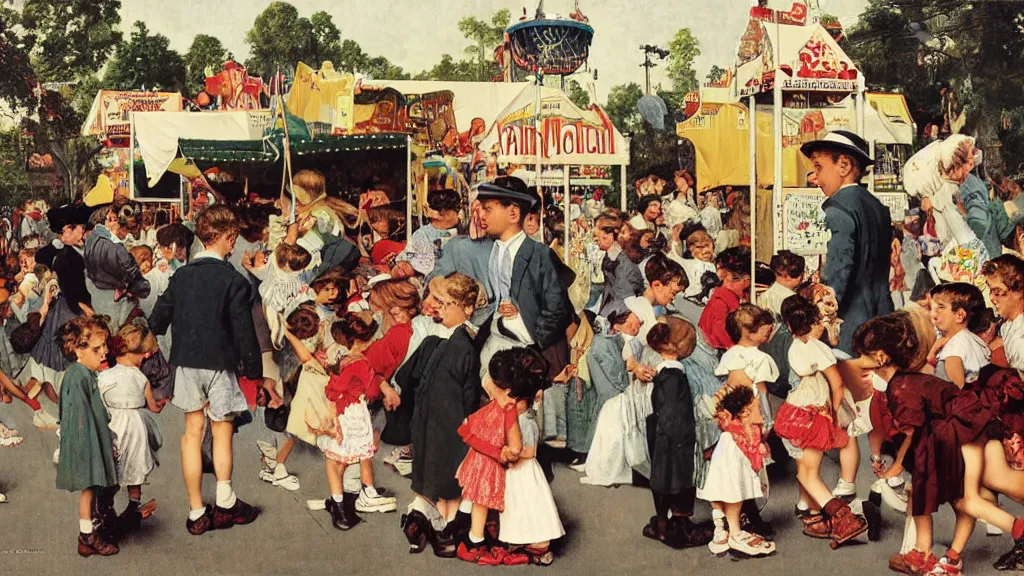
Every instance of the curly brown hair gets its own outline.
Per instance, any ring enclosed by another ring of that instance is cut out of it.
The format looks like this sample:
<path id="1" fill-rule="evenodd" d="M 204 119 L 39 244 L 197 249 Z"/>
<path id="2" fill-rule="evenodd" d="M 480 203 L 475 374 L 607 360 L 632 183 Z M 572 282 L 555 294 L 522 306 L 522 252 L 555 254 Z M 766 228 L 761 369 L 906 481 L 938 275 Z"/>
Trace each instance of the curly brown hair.
<path id="1" fill-rule="evenodd" d="M 918 332 L 910 315 L 906 312 L 898 312 L 889 315 L 872 319 L 859 327 L 854 334 L 852 346 L 855 353 L 864 356 L 869 356 L 877 352 L 881 352 L 888 356 L 890 362 L 902 371 L 912 371 L 919 367 L 917 360 L 919 356 L 920 342 Z"/>
<path id="2" fill-rule="evenodd" d="M 76 358 L 75 350 L 83 350 L 88 347 L 90 339 L 95 335 L 101 333 L 105 338 L 109 336 L 110 330 L 102 317 L 92 316 L 79 316 L 65 323 L 58 331 L 58 340 L 61 345 L 61 350 L 67 359 L 72 360 Z"/>
<path id="3" fill-rule="evenodd" d="M 662 354 L 675 354 L 680 359 L 688 357 L 693 353 L 696 345 L 696 332 L 692 324 L 680 318 L 673 316 L 669 316 L 654 325 L 648 333 L 647 340 L 650 347 L 655 351 Z"/>

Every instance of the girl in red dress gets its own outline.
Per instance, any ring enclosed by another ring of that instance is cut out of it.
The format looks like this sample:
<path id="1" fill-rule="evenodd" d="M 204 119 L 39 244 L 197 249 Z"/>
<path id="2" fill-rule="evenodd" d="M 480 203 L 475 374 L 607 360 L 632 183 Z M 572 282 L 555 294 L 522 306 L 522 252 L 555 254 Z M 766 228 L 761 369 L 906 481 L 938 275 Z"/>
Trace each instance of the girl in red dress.
<path id="1" fill-rule="evenodd" d="M 455 475 L 463 491 L 462 498 L 473 503 L 470 530 L 465 540 L 458 545 L 457 554 L 460 559 L 476 563 L 489 554 L 484 542 L 484 532 L 489 510 L 504 511 L 506 468 L 508 464 L 517 461 L 522 447 L 522 436 L 518 424 L 517 401 L 531 400 L 546 382 L 547 362 L 537 353 L 525 347 L 496 352 L 489 364 L 488 371 L 493 382 L 494 398 L 490 403 L 468 417 L 457 431 L 470 449 Z"/>
<path id="2" fill-rule="evenodd" d="M 878 376 L 889 383 L 886 394 L 895 429 L 904 435 L 894 464 L 885 474 L 886 478 L 899 475 L 906 464 L 912 473 L 911 508 L 917 535 L 915 549 L 890 559 L 890 564 L 919 573 L 927 572 L 940 563 L 945 574 L 959 574 L 962 568 L 961 554 L 974 527 L 975 519 L 982 519 L 1013 534 L 1015 547 L 995 564 L 997 568 L 1018 567 L 1024 551 L 1024 518 L 1015 518 L 992 503 L 990 490 L 1004 494 L 1019 501 L 1024 499 L 1024 473 L 1008 468 L 1003 450 L 999 423 L 974 394 L 932 376 L 911 372 L 920 367 L 919 340 L 912 321 L 906 311 L 871 320 L 858 329 L 854 336 L 853 348 L 863 362 L 873 362 Z M 938 561 L 932 554 L 932 515 L 942 503 L 950 503 L 956 512 L 957 522 L 950 549 Z"/>

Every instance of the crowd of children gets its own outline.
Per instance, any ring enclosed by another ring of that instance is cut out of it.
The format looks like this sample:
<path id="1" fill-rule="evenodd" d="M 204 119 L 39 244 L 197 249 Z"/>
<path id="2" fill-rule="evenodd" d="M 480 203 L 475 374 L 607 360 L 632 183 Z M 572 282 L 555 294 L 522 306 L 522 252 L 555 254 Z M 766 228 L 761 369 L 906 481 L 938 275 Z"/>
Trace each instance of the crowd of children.
<path id="1" fill-rule="evenodd" d="M 772 279 L 752 278 L 751 250 L 721 230 L 721 212 L 711 195 L 678 194 L 668 202 L 672 226 L 663 226 L 660 195 L 649 195 L 634 218 L 611 208 L 594 215 L 594 240 L 599 253 L 586 306 L 573 306 L 568 297 L 578 277 L 539 236 L 537 199 L 514 177 L 483 186 L 466 214 L 455 190 L 434 190 L 427 195 L 430 223 L 416 230 L 407 246 L 403 214 L 371 198 L 351 215 L 323 198 L 328 186 L 320 174 L 303 170 L 276 205 L 257 201 L 209 206 L 190 223 L 121 201 L 104 207 L 63 206 L 47 212 L 51 237 L 25 236 L 5 266 L 12 274 L 0 292 L 0 384 L 5 400 L 28 404 L 37 428 L 59 431 L 56 488 L 79 493 L 79 554 L 116 555 L 119 541 L 156 509 L 141 496 L 165 443 L 155 416 L 169 404 L 185 413 L 181 452 L 188 511 L 186 530 L 194 535 L 252 523 L 261 511 L 237 497 L 232 484 L 235 433 L 256 415 L 275 436 L 258 442 L 264 483 L 300 491 L 300 479 L 285 466 L 298 441 L 321 451 L 329 493 L 306 504 L 326 511 L 337 530 L 355 529 L 366 514 L 397 511 L 411 550 L 484 565 L 551 564 L 554 542 L 565 534 L 551 486 L 552 462 L 563 457 L 588 485 L 640 484 L 651 489 L 654 513 L 637 533 L 674 548 L 707 547 L 712 554 L 758 557 L 774 554 L 773 528 L 760 514 L 771 492 L 767 469 L 793 459 L 800 498 L 793 504 L 804 534 L 838 547 L 856 538 L 879 539 L 881 501 L 906 513 L 903 547 L 888 564 L 903 574 L 957 574 L 975 521 L 1013 535 L 1014 548 L 996 562 L 998 569 L 1024 569 L 1024 522 L 999 507 L 997 496 L 1024 502 L 1024 262 L 1011 254 L 988 260 L 975 284 L 916 281 L 905 310 L 869 320 L 846 335 L 834 291 L 809 275 L 803 258 L 783 250 L 771 260 Z M 386 461 L 412 480 L 413 502 L 403 503 L 375 483 L 374 462 L 383 442 L 395 448 Z M 957 518 L 949 550 L 935 554 L 932 515 L 944 504 L 951 504 Z M 855 499 L 861 436 L 866 436 L 875 480 L 869 499 Z M 832 491 L 821 476 L 822 461 L 838 450 L 842 477 Z M 20 434 L 0 423 L 0 447 L 18 446 Z M 213 503 L 201 492 L 204 472 L 217 477 Z M 745 203 L 730 197 L 731 220 L 743 223 Z M 114 493 L 126 487 L 128 507 L 114 512 Z M 852 357 L 838 349 L 841 335 L 852 342 Z M 56 418 L 38 400 L 57 403 Z M 478 237 L 470 237 L 462 223 L 472 221 Z M 368 230 L 352 227 L 355 213 Z"/>

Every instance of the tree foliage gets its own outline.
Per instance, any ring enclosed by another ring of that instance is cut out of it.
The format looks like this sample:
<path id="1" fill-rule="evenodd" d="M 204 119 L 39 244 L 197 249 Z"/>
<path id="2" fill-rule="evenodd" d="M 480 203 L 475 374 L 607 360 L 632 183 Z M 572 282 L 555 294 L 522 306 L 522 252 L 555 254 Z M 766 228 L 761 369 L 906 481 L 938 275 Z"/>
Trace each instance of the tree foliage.
<path id="1" fill-rule="evenodd" d="M 465 59 L 457 61 L 449 54 L 444 54 L 440 62 L 430 69 L 419 73 L 414 78 L 418 80 L 451 81 L 472 81 L 476 80 L 478 71 L 474 63 Z"/>
<path id="2" fill-rule="evenodd" d="M 251 29 L 247 32 L 246 41 L 250 48 L 251 57 L 245 63 L 250 72 L 267 78 L 279 71 L 291 73 L 300 61 L 318 68 L 324 61 L 330 61 L 336 69 L 356 73 L 361 73 L 376 79 L 405 79 L 409 76 L 398 66 L 381 56 L 366 54 L 358 43 L 350 39 L 342 39 L 341 32 L 328 12 L 320 11 L 313 14 L 308 18 L 302 17 L 294 6 L 286 2 L 274 2 L 257 16 Z"/>
<path id="3" fill-rule="evenodd" d="M 104 88 L 122 90 L 147 90 L 182 91 L 186 84 L 186 66 L 183 57 L 170 47 L 170 39 L 160 34 L 151 34 L 144 22 L 136 21 L 129 40 L 118 45 L 113 58 L 110 62 L 103 80 Z"/>
<path id="4" fill-rule="evenodd" d="M 955 0 L 872 0 L 859 23 L 851 32 L 847 50 L 859 65 L 870 85 L 905 92 L 919 127 L 942 118 L 940 88 L 948 84 L 966 113 L 966 125 L 962 131 L 976 136 L 988 153 L 985 164 L 998 170 L 1004 160 L 1010 173 L 1020 173 L 1024 168 L 1024 150 L 1005 143 L 1024 140 L 1024 126 L 1007 120 L 1019 115 L 1018 110 L 1024 111 L 1024 70 L 1018 65 L 1024 54 L 1024 4 L 1016 2 L 984 2 L 966 3 Z"/>
<path id="5" fill-rule="evenodd" d="M 25 0 L 20 21 L 24 31 L 22 40 L 31 57 L 36 75 L 43 81 L 71 81 L 99 70 L 122 39 L 118 26 L 120 19 L 119 12 L 121 5 L 120 0 Z"/>
<path id="6" fill-rule="evenodd" d="M 667 65 L 667 74 L 671 82 L 673 91 L 685 94 L 697 89 L 699 85 L 696 73 L 693 68 L 694 61 L 701 53 L 699 42 L 693 35 L 689 28 L 681 28 L 675 35 L 669 46 L 670 52 Z"/>
<path id="7" fill-rule="evenodd" d="M 706 78 L 708 82 L 712 83 L 720 81 L 726 73 L 728 71 L 716 65 L 713 65 Z"/>
<path id="8" fill-rule="evenodd" d="M 575 80 L 570 79 L 567 83 L 568 93 L 568 97 L 575 105 L 584 110 L 586 110 L 591 104 L 589 92 Z"/>
<path id="9" fill-rule="evenodd" d="M 510 20 L 510 13 L 508 9 L 502 9 L 493 15 L 489 23 L 483 20 L 473 17 L 466 17 L 459 21 L 458 28 L 468 40 L 474 41 L 474 45 L 468 47 L 464 50 L 477 67 L 477 81 L 489 81 L 496 73 L 497 65 L 493 57 L 494 50 L 502 41 Z"/>
<path id="10" fill-rule="evenodd" d="M 203 34 L 197 34 L 184 57 L 187 77 L 187 89 L 189 94 L 193 95 L 205 89 L 206 68 L 212 68 L 214 72 L 220 71 L 224 63 L 232 57 L 222 44 L 220 40 L 215 37 Z"/>

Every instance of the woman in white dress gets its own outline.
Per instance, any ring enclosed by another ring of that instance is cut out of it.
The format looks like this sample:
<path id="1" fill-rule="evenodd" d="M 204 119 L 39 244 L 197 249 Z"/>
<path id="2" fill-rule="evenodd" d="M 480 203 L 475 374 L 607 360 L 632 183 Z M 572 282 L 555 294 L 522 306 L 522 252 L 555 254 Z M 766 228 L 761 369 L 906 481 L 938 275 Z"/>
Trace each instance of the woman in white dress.
<path id="1" fill-rule="evenodd" d="M 99 373 L 98 387 L 110 416 L 110 428 L 115 435 L 114 444 L 117 454 L 117 469 L 120 484 L 128 487 L 129 504 L 123 516 L 136 521 L 143 519 L 140 509 L 142 485 L 147 483 L 149 475 L 157 465 L 156 452 L 162 445 L 162 436 L 153 414 L 161 411 L 168 400 L 155 400 L 149 381 L 139 368 L 143 360 L 158 349 L 155 338 L 143 324 L 126 324 L 112 339 L 110 349 L 117 359 L 117 365 Z"/>

